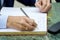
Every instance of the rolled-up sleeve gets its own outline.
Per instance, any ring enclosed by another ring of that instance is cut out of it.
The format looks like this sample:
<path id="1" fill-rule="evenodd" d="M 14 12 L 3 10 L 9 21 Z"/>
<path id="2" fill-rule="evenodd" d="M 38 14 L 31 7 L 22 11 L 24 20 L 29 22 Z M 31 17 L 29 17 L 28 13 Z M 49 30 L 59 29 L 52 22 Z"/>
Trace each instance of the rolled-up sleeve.
<path id="1" fill-rule="evenodd" d="M 0 30 L 2 28 L 6 28 L 6 25 L 8 16 L 6 15 L 0 15 Z"/>

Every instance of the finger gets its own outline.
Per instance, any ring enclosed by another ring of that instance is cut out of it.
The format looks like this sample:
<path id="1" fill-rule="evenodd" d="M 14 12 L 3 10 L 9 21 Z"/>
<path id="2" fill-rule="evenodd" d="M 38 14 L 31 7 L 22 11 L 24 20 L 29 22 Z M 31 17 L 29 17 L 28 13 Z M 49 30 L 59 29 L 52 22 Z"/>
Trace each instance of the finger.
<path id="1" fill-rule="evenodd" d="M 14 26 L 12 28 L 22 31 L 26 30 L 25 29 L 25 27 L 18 23 L 13 23 L 12 25 Z"/>
<path id="2" fill-rule="evenodd" d="M 35 28 L 24 21 L 26 20 L 23 20 L 19 22 L 13 22 L 12 25 L 14 25 L 10 28 L 12 28 L 23 31 L 31 31 Z"/>
<path id="3" fill-rule="evenodd" d="M 33 19 L 25 18 L 27 22 L 28 22 L 30 26 L 36 27 L 36 25 L 37 25 Z"/>
<path id="4" fill-rule="evenodd" d="M 37 24 L 36 23 L 33 19 L 30 19 L 31 22 L 29 22 L 29 26 L 30 25 L 34 27 L 36 27 Z"/>
<path id="5" fill-rule="evenodd" d="M 32 28 L 32 26 L 26 22 L 23 22 L 22 25 L 26 27 Z"/>
<path id="6" fill-rule="evenodd" d="M 47 5 L 42 12 L 48 12 L 50 10 L 51 6 L 51 5 L 49 1 L 51 0 L 47 0 Z"/>
<path id="7" fill-rule="evenodd" d="M 27 17 L 24 17 L 26 23 L 30 24 L 31 26 L 33 22 L 33 20 Z"/>
<path id="8" fill-rule="evenodd" d="M 33 25 L 31 26 L 37 27 L 37 23 L 33 20 Z"/>
<path id="9" fill-rule="evenodd" d="M 28 31 L 32 31 L 36 28 L 32 27 L 34 28 L 28 28 L 27 32 Z"/>
<path id="10" fill-rule="evenodd" d="M 36 2 L 35 6 L 39 8 L 40 10 L 41 8 L 41 2 Z"/>
<path id="11" fill-rule="evenodd" d="M 47 0 L 42 0 L 42 9 L 40 10 L 42 10 L 46 7 L 47 3 Z"/>
<path id="12" fill-rule="evenodd" d="M 47 4 L 50 4 L 50 0 L 47 0 Z"/>
<path id="13" fill-rule="evenodd" d="M 42 11 L 44 12 L 48 12 L 51 8 L 51 6 L 47 5 L 47 7 Z"/>
<path id="14" fill-rule="evenodd" d="M 33 21 L 31 26 L 36 27 L 37 26 L 36 22 L 32 19 L 31 20 Z"/>
<path id="15" fill-rule="evenodd" d="M 22 24 L 20 25 L 23 25 L 25 27 L 25 31 L 31 31 L 35 28 L 34 27 L 25 22 Z"/>
<path id="16" fill-rule="evenodd" d="M 29 26 L 31 27 L 28 27 L 27 31 L 33 31 L 36 27 L 37 25 L 34 20 L 33 21 L 32 25 Z"/>
<path id="17" fill-rule="evenodd" d="M 28 27 L 27 27 L 24 25 L 19 23 L 15 24 L 20 28 L 20 31 L 29 31 Z"/>

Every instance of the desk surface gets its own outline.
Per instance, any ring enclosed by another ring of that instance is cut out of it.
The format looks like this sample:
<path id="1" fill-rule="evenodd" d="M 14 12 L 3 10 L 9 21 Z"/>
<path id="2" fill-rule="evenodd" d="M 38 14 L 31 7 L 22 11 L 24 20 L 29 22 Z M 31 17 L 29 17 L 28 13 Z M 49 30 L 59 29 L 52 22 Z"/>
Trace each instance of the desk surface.
<path id="1" fill-rule="evenodd" d="M 6 40 L 60 40 L 60 34 L 54 35 L 48 33 L 47 36 L 0 36 L 0 39 L 3 40 L 1 39 Z M 51 21 L 47 21 L 49 22 L 48 26 L 49 26 L 55 23 L 56 20 L 57 23 L 59 20 L 58 19 L 59 18 L 60 18 L 59 16 L 56 16 L 59 14 L 60 14 L 60 3 L 54 3 L 53 5 L 52 3 L 52 8 L 48 15 L 49 20 L 51 20 Z M 57 19 L 53 19 L 54 17 L 59 17 L 57 18 Z M 55 16 L 52 16 L 52 14 L 55 14 Z M 54 22 L 53 20 L 54 20 L 55 20 Z M 57 13 L 58 13 L 58 14 L 57 14 Z"/>

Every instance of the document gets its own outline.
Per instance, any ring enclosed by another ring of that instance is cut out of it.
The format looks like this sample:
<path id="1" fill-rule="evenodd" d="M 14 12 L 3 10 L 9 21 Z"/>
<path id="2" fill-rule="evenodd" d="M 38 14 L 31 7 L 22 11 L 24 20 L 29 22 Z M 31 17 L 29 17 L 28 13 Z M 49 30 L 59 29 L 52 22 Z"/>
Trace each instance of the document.
<path id="1" fill-rule="evenodd" d="M 32 19 L 34 19 L 37 24 L 37 28 L 36 26 L 35 30 L 31 31 L 34 32 L 47 32 L 47 13 L 41 13 L 39 9 L 40 8 L 32 7 L 24 7 L 26 8 L 22 8 L 27 15 Z M 11 15 L 16 16 L 26 16 L 21 10 L 20 8 L 13 8 L 9 7 L 11 8 L 7 7 L 3 7 L 1 11 L 2 14 L 4 15 L 8 14 L 6 15 L 10 15 L 13 16 Z M 23 32 L 15 29 L 0 29 L 0 32 Z"/>

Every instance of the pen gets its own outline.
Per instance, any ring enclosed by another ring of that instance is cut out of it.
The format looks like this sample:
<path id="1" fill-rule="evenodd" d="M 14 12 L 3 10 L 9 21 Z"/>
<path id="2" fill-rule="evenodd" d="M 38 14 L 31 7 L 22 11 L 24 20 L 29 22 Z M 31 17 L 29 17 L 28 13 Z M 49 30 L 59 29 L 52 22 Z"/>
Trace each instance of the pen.
<path id="1" fill-rule="evenodd" d="M 28 17 L 29 17 L 26 13 L 22 8 L 20 8 L 23 13 Z"/>

